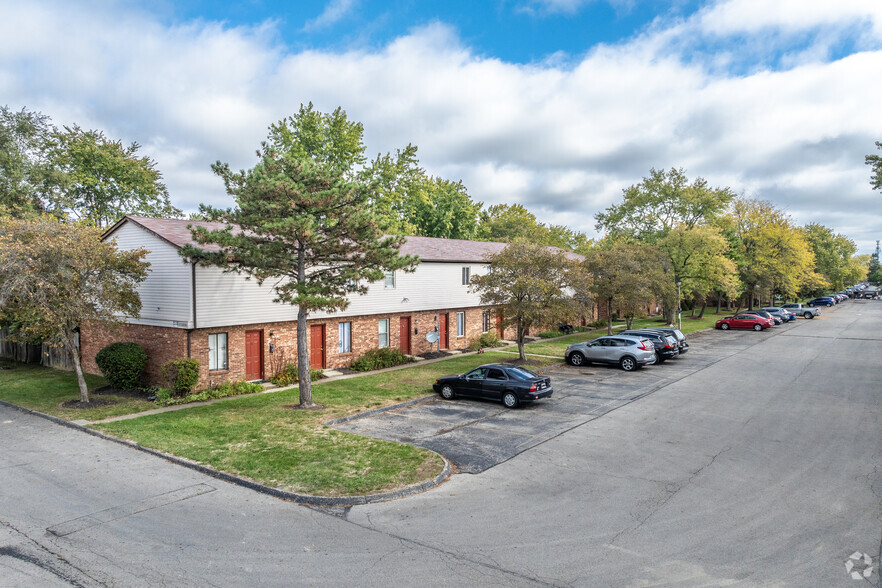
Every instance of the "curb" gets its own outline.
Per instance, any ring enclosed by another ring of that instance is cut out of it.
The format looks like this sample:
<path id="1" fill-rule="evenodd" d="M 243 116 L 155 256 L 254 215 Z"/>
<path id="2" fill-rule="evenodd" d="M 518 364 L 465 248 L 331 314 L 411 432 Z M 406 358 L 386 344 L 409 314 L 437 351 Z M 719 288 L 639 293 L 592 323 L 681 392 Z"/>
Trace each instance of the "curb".
<path id="1" fill-rule="evenodd" d="M 444 464 L 441 472 L 433 478 L 401 489 L 377 494 L 334 497 L 315 496 L 290 492 L 271 487 L 224 472 L 175 456 L 94 430 L 57 417 L 0 400 L 0 405 L 43 418 L 60 425 L 129 447 L 218 479 L 281 499 L 306 505 L 328 507 L 363 505 L 376 502 L 383 502 L 420 493 L 438 486 L 449 478 L 451 471 L 451 464 L 443 455 L 433 452 L 441 458 Z"/>

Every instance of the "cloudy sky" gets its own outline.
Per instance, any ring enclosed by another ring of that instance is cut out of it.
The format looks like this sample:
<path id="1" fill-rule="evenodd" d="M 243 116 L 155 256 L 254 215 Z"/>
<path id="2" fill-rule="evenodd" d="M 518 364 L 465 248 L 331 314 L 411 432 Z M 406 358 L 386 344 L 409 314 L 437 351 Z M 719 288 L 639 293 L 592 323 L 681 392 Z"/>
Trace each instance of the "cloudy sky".
<path id="1" fill-rule="evenodd" d="M 144 153 L 156 160 L 176 206 L 192 212 L 201 202 L 228 207 L 232 202 L 208 166 L 219 159 L 236 168 L 251 167 L 268 126 L 311 100 L 323 112 L 342 106 L 351 119 L 363 122 L 369 156 L 415 143 L 427 172 L 465 183 L 473 199 L 486 204 L 521 202 L 544 222 L 564 224 L 595 236 L 593 214 L 620 200 L 623 188 L 641 181 L 651 168 L 683 167 L 689 177 L 703 176 L 711 184 L 770 201 L 789 212 L 797 223 L 819 222 L 855 240 L 861 253 L 871 252 L 882 235 L 882 194 L 871 191 L 865 157 L 882 137 L 882 0 L 450 0 L 445 2 L 354 0 L 305 1 L 273 0 L 0 0 L 0 104 L 44 112 L 56 122 L 104 130 L 110 137 L 142 143 Z"/>

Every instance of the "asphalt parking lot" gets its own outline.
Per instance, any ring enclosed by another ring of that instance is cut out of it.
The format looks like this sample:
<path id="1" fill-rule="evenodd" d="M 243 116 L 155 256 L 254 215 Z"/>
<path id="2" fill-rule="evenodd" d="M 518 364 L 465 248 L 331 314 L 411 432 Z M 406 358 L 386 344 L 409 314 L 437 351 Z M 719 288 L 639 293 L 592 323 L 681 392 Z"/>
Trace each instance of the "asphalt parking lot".
<path id="1" fill-rule="evenodd" d="M 679 358 L 631 372 L 625 372 L 613 366 L 595 365 L 577 367 L 562 365 L 543 372 L 552 377 L 554 397 L 510 410 L 497 403 L 470 399 L 447 401 L 436 397 L 419 404 L 406 406 L 339 424 L 334 428 L 367 436 L 421 446 L 442 454 L 464 473 L 480 473 L 573 428 L 600 417 L 764 340 L 790 331 L 805 321 L 795 321 L 763 332 L 743 331 L 705 331 L 688 335 L 690 350 Z"/>

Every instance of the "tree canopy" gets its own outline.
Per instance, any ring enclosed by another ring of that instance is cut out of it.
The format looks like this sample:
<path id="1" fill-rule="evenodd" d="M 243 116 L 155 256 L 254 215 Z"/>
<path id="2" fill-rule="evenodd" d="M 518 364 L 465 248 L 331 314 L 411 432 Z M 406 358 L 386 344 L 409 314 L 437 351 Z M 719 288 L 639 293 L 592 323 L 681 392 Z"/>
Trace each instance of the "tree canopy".
<path id="1" fill-rule="evenodd" d="M 11 325 L 12 339 L 20 341 L 42 341 L 49 346 L 62 346 L 69 353 L 76 372 L 82 402 L 89 402 L 88 389 L 84 380 L 76 336 L 77 328 L 87 322 L 100 321 L 108 325 L 119 323 L 123 316 L 138 317 L 141 305 L 136 286 L 146 277 L 149 264 L 143 260 L 147 253 L 145 249 L 119 251 L 112 241 L 100 241 L 101 229 L 87 224 L 62 222 L 54 218 L 45 216 L 31 220 L 0 218 L 0 321 Z"/>
<path id="2" fill-rule="evenodd" d="M 872 169 L 872 172 L 870 182 L 872 189 L 882 191 L 882 156 L 876 155 L 867 155 L 865 158 L 865 164 L 870 165 Z M 882 149 L 882 142 L 876 140 L 875 144 L 878 149 Z"/>
<path id="3" fill-rule="evenodd" d="M 58 130 L 46 115 L 25 110 L 14 112 L 5 106 L 0 109 L 0 211 L 21 218 L 48 212 L 60 218 L 67 216 L 105 226 L 114 222 L 126 214 L 165 217 L 178 217 L 183 213 L 171 205 L 168 192 L 155 163 L 151 158 L 137 155 L 141 145 L 135 143 L 125 146 L 122 142 L 109 139 L 100 131 L 82 129 L 76 125 Z"/>
<path id="4" fill-rule="evenodd" d="M 298 310 L 297 335 L 300 404 L 306 408 L 312 405 L 307 323 L 310 313 L 320 310 L 331 312 L 347 308 L 352 293 L 365 294 L 369 283 L 382 279 L 386 270 L 411 269 L 417 260 L 398 254 L 403 237 L 385 237 L 370 208 L 372 184 L 365 184 L 352 169 L 358 162 L 358 157 L 340 156 L 353 146 L 353 134 L 340 131 L 360 129 L 360 125 L 349 123 L 340 108 L 331 116 L 320 115 L 302 107 L 300 113 L 272 127 L 268 141 L 263 143 L 258 163 L 253 169 L 233 173 L 227 164 L 216 162 L 213 171 L 223 179 L 228 193 L 235 198 L 236 207 L 224 210 L 203 206 L 201 211 L 205 218 L 227 222 L 225 229 L 210 230 L 196 224 L 191 227 L 194 239 L 200 244 L 217 244 L 220 250 L 212 251 L 192 246 L 183 247 L 180 255 L 253 277 L 260 283 L 271 280 L 276 302 L 296 305 Z M 275 131 L 284 124 L 293 130 L 305 125 L 310 131 L 303 143 L 295 132 L 284 137 Z"/>
<path id="5" fill-rule="evenodd" d="M 483 275 L 474 275 L 471 279 L 471 288 L 480 294 L 482 303 L 494 305 L 504 327 L 515 326 L 520 359 L 525 359 L 524 340 L 527 332 L 532 326 L 553 324 L 557 321 L 577 319 L 590 306 L 589 289 L 589 277 L 579 262 L 570 258 L 560 250 L 518 239 L 509 244 L 499 253 L 486 258 L 491 270 Z"/>

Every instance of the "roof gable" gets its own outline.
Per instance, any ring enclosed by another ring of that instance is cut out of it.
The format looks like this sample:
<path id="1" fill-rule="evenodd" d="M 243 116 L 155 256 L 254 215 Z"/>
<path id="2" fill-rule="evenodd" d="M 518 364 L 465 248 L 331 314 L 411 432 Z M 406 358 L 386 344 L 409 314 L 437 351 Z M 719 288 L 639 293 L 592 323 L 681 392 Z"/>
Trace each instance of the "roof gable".
<path id="1" fill-rule="evenodd" d="M 418 256 L 422 262 L 474 263 L 484 262 L 488 256 L 497 254 L 505 248 L 508 243 L 464 240 L 416 236 L 408 236 L 400 250 L 402 254 Z M 113 232 L 125 222 L 132 222 L 146 229 L 179 249 L 188 244 L 202 248 L 208 251 L 216 251 L 220 248 L 215 245 L 200 245 L 192 237 L 188 225 L 202 226 L 210 230 L 222 229 L 226 227 L 226 223 L 177 219 L 166 219 L 136 216 L 125 216 L 105 232 L 101 239 L 111 238 Z M 580 255 L 564 251 L 556 247 L 549 247 L 554 250 L 566 253 L 572 259 L 583 259 Z"/>

